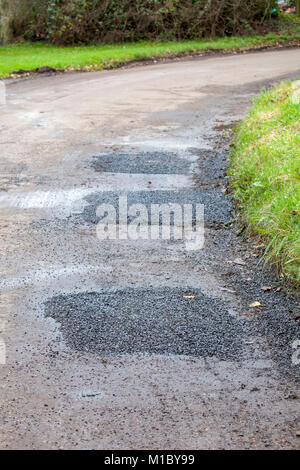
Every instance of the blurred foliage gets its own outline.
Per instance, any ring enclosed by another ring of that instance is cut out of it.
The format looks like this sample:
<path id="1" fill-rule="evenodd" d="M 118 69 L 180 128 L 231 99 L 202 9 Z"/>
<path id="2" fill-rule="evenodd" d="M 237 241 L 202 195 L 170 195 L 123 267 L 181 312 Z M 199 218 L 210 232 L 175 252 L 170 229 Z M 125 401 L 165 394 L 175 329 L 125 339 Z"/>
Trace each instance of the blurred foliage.
<path id="1" fill-rule="evenodd" d="M 269 16 L 276 2 L 272 0 L 72 0 L 20 0 L 17 2 L 23 13 L 14 16 L 12 25 L 15 36 L 21 36 L 31 40 L 47 40 L 54 44 L 64 45 L 103 42 L 109 43 L 126 41 L 149 40 L 191 39 L 195 38 L 233 35 L 247 33 L 256 25 L 261 23 Z"/>

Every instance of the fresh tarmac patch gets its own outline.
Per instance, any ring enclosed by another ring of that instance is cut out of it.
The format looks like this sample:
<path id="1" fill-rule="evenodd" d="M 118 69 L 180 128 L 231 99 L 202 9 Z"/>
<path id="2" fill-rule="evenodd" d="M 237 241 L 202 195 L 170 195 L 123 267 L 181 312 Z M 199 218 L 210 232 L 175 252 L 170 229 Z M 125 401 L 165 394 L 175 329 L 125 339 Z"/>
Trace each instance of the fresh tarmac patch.
<path id="1" fill-rule="evenodd" d="M 166 288 L 132 288 L 56 296 L 45 302 L 45 317 L 51 317 L 58 322 L 67 345 L 76 350 L 105 355 L 118 355 L 143 353 L 159 355 L 179 355 L 197 357 L 215 357 L 221 360 L 240 361 L 243 357 L 243 342 L 245 321 L 230 314 L 226 303 L 212 298 L 204 294 L 198 289 Z"/>
<path id="2" fill-rule="evenodd" d="M 189 174 L 196 158 L 181 156 L 172 152 L 163 152 L 142 152 L 120 153 L 113 153 L 93 155 L 92 160 L 92 167 L 99 172 L 121 173 L 142 174 Z"/>
<path id="3" fill-rule="evenodd" d="M 147 209 L 150 218 L 150 210 L 152 204 L 168 204 L 172 203 L 181 205 L 182 208 L 184 204 L 191 204 L 195 207 L 196 204 L 204 204 L 204 217 L 205 221 L 210 221 L 222 223 L 229 222 L 232 218 L 231 212 L 232 206 L 229 197 L 224 195 L 219 188 L 208 188 L 206 189 L 201 188 L 191 191 L 180 191 L 156 190 L 123 192 L 114 191 L 98 192 L 90 195 L 85 198 L 86 206 L 82 213 L 74 216 L 74 220 L 91 224 L 99 223 L 100 219 L 96 214 L 97 208 L 103 204 L 111 204 L 116 210 L 118 219 L 119 196 L 127 196 L 128 207 L 137 204 L 143 204 Z"/>

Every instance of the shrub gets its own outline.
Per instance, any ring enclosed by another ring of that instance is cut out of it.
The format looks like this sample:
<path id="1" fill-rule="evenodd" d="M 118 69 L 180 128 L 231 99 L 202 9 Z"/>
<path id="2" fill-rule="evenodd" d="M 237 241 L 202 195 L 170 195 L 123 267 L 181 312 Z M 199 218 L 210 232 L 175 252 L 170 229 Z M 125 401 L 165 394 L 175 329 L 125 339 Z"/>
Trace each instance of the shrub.
<path id="1" fill-rule="evenodd" d="M 192 39 L 197 37 L 235 35 L 240 34 L 264 20 L 269 15 L 275 0 L 73 0 L 22 0 L 27 6 L 26 25 L 14 26 L 15 34 L 24 34 L 26 38 L 34 40 L 47 40 L 53 43 L 63 45 L 79 43 L 111 42 L 134 41 L 146 39 L 152 40 L 173 39 Z"/>
<path id="2" fill-rule="evenodd" d="M 28 0 L 0 0 L 0 43 L 5 43 L 12 39 L 14 35 L 15 36 L 23 35 L 26 30 L 32 19 L 33 11 L 31 8 L 31 2 Z"/>

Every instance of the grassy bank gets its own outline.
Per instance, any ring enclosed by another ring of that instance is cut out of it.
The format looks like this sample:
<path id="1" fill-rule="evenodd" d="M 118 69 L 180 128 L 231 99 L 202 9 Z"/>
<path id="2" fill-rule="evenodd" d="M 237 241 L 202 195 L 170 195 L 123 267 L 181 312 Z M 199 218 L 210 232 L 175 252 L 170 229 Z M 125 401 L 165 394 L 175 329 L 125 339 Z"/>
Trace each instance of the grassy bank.
<path id="1" fill-rule="evenodd" d="M 283 83 L 269 91 L 264 91 L 257 97 L 244 122 L 239 125 L 237 129 L 232 152 L 229 173 L 239 207 L 248 232 L 260 236 L 266 246 L 266 258 L 277 266 L 282 274 L 288 279 L 300 285 L 300 80 L 290 83 Z"/>
<path id="2" fill-rule="evenodd" d="M 300 18 L 290 18 L 286 15 L 272 26 L 276 32 L 272 32 L 261 36 L 239 37 L 232 37 L 175 42 L 174 41 L 157 43 L 144 41 L 137 43 L 131 43 L 107 45 L 99 45 L 68 47 L 57 47 L 42 43 L 21 43 L 0 47 L 0 77 L 4 78 L 9 76 L 12 72 L 20 70 L 33 70 L 39 67 L 48 66 L 58 69 L 70 70 L 99 70 L 118 66 L 132 61 L 159 58 L 189 53 L 205 53 L 212 50 L 219 51 L 238 51 L 247 50 L 264 46 L 278 46 L 292 43 L 300 46 Z"/>

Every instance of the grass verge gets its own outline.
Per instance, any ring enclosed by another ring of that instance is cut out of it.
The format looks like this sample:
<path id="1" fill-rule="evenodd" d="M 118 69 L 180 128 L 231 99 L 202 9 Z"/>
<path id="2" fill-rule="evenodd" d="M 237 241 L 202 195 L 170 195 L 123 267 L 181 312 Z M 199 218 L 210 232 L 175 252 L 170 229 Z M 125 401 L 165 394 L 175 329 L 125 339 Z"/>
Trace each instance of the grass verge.
<path id="1" fill-rule="evenodd" d="M 280 15 L 280 19 L 272 23 L 264 32 L 270 30 L 275 31 L 266 34 L 246 37 L 231 37 L 211 39 L 203 39 L 177 42 L 173 41 L 165 42 L 152 42 L 144 41 L 137 43 L 131 43 L 107 45 L 98 45 L 67 47 L 58 47 L 43 43 L 19 43 L 0 47 L 0 78 L 6 78 L 16 71 L 23 70 L 32 71 L 40 67 L 47 66 L 57 69 L 70 70 L 98 70 L 116 67 L 134 61 L 173 57 L 185 54 L 205 54 L 212 51 L 228 52 L 233 51 L 244 51 L 264 47 L 284 46 L 290 44 L 300 46 L 300 19 L 291 15 Z"/>
<path id="2" fill-rule="evenodd" d="M 274 264 L 285 278 L 300 286 L 300 80 L 293 82 L 284 82 L 269 91 L 263 91 L 255 100 L 245 120 L 238 126 L 231 153 L 229 175 L 240 211 L 248 233 L 260 236 L 266 247 L 265 252 L 266 259 Z"/>

